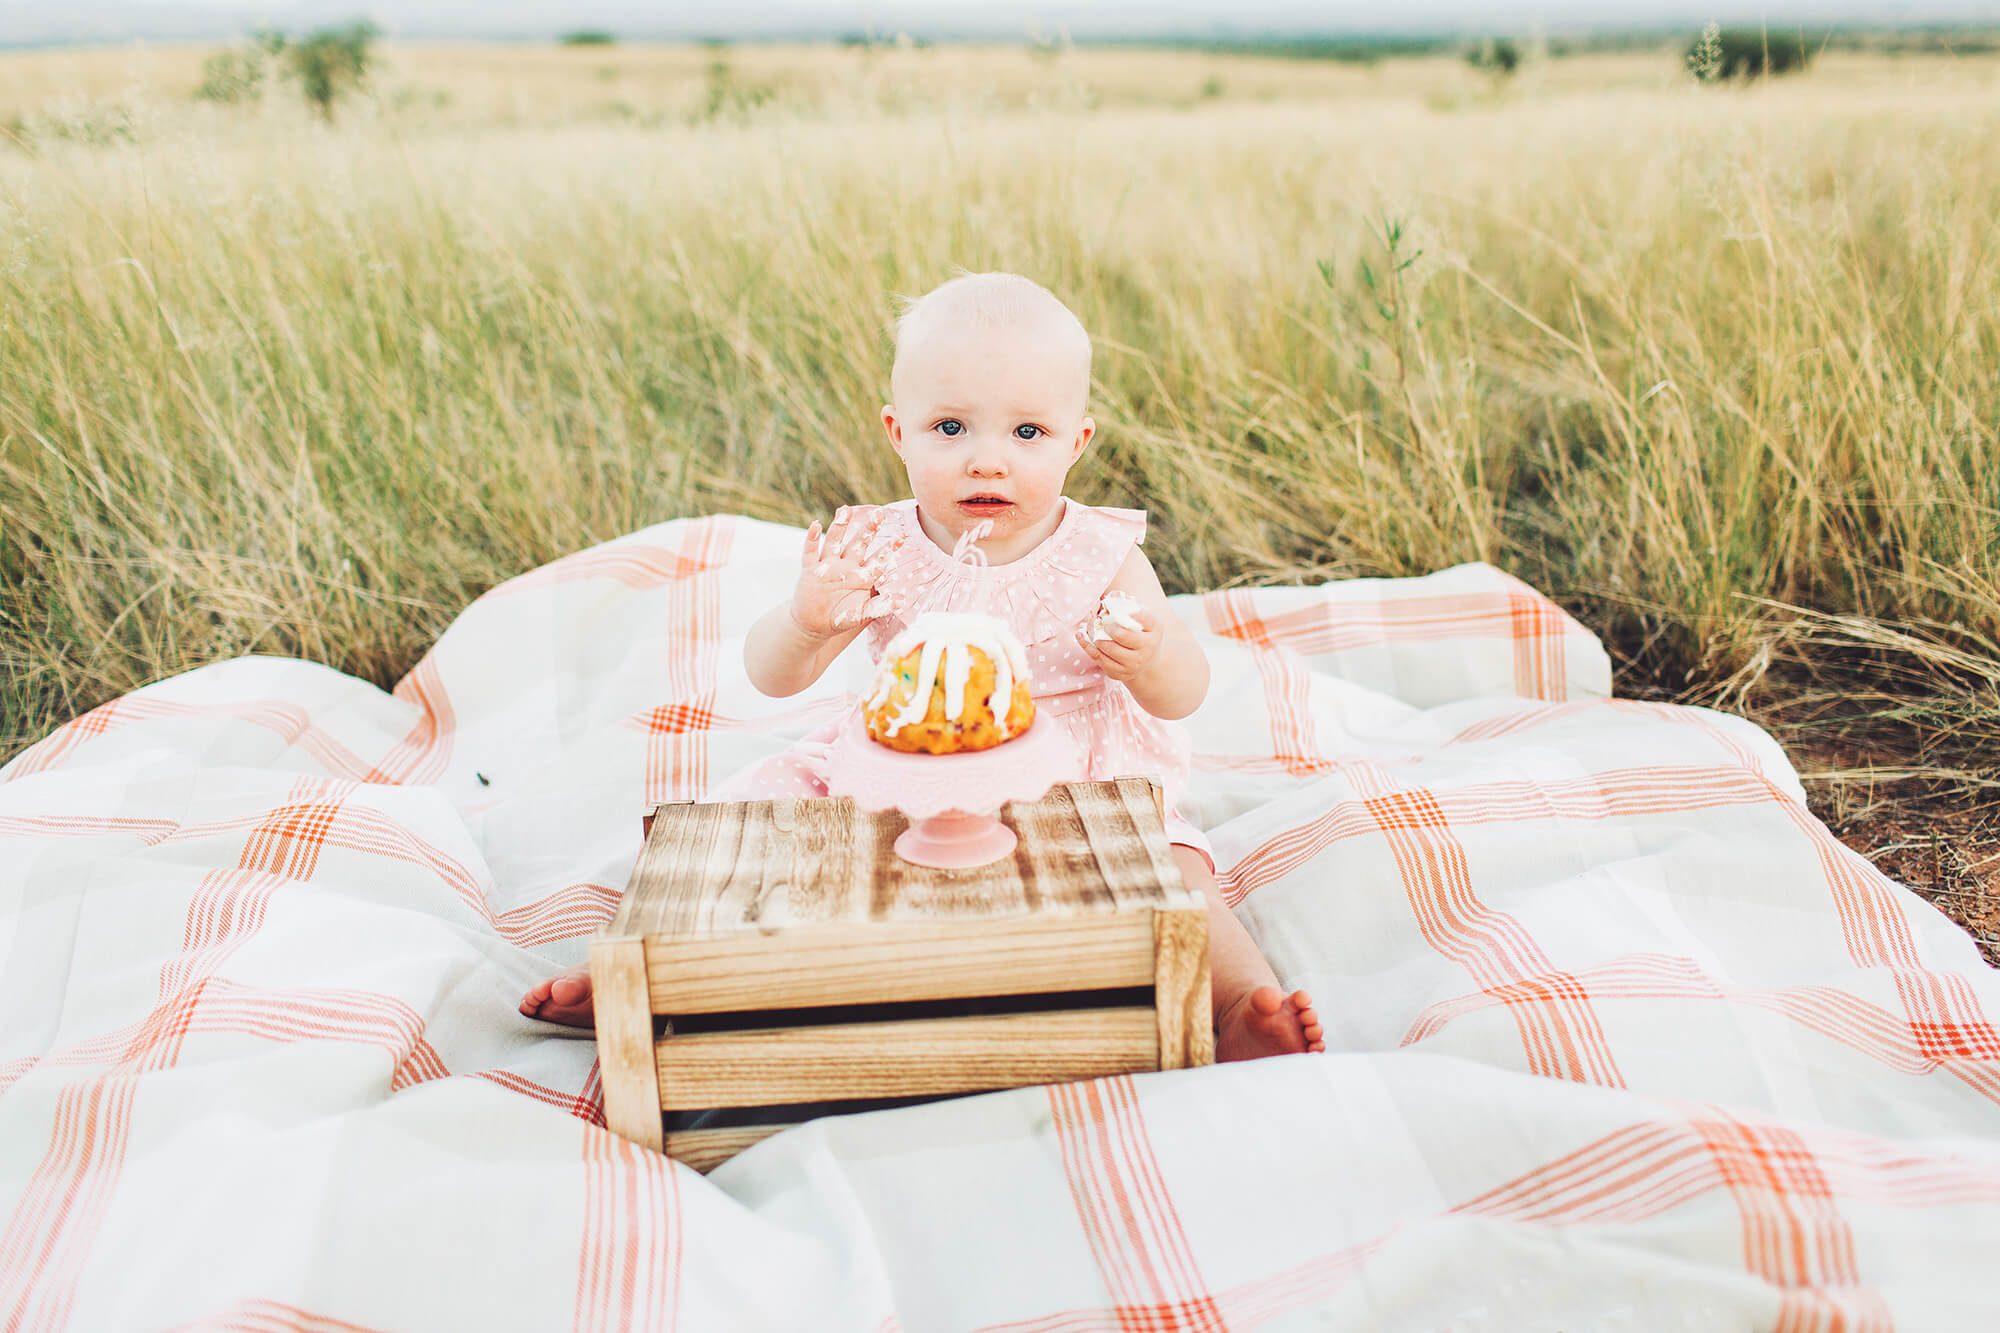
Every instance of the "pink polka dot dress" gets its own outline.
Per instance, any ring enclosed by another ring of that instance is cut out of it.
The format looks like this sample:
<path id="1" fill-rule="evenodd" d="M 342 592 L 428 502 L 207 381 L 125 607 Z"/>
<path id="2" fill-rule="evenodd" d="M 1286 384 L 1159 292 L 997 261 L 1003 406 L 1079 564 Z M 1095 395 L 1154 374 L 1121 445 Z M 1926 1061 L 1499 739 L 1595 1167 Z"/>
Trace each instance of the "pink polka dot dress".
<path id="1" fill-rule="evenodd" d="M 1037 711 L 1061 721 L 1087 755 L 1093 781 L 1129 775 L 1147 775 L 1162 783 L 1168 812 L 1166 831 L 1170 842 L 1194 848 L 1214 868 L 1208 837 L 1178 813 L 1176 803 L 1190 773 L 1190 748 L 1184 727 L 1146 712 L 1124 683 L 1110 680 L 1076 643 L 1073 632 L 1094 617 L 1103 593 L 1133 547 L 1144 540 L 1147 516 L 1143 510 L 1086 506 L 1064 496 L 1062 517 L 1053 533 L 1025 556 L 998 566 L 956 562 L 920 529 L 914 498 L 888 505 L 877 544 L 884 546 L 903 535 L 904 549 L 875 585 L 891 606 L 863 632 L 871 659 L 879 663 L 886 645 L 922 612 L 975 611 L 1003 618 L 1026 648 Z M 732 777 L 708 797 L 713 801 L 826 795 L 818 767 L 841 722 L 835 722 Z"/>

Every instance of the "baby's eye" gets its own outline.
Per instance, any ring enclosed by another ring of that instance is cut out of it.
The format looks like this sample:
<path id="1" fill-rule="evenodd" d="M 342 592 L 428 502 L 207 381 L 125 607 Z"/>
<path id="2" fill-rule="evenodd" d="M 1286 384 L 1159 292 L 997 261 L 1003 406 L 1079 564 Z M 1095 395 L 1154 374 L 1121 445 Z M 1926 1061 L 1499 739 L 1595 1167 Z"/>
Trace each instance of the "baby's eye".
<path id="1" fill-rule="evenodd" d="M 1025 423 L 1016 427 L 1014 433 L 1017 437 L 1026 440 L 1033 440 L 1045 433 L 1039 426 Z"/>
<path id="2" fill-rule="evenodd" d="M 963 433 L 964 429 L 962 423 L 954 419 L 946 419 L 939 422 L 935 429 L 947 437 L 955 437 Z"/>

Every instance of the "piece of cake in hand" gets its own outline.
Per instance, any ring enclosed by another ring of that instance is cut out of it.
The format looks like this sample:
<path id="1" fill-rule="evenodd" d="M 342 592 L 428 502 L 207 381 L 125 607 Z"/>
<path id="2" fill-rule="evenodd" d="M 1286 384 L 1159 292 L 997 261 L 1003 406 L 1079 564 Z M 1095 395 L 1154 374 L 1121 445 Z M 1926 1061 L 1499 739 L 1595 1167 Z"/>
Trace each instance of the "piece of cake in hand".
<path id="1" fill-rule="evenodd" d="M 1135 614 L 1140 608 L 1140 603 L 1128 594 L 1115 590 L 1105 594 L 1100 600 L 1098 609 L 1091 622 L 1091 642 L 1102 642 L 1113 638 L 1109 628 L 1113 626 L 1137 630 L 1144 628 Z"/>
<path id="2" fill-rule="evenodd" d="M 882 653 L 875 686 L 862 708 L 869 737 L 901 752 L 942 754 L 990 749 L 1025 732 L 1033 721 L 1034 708 L 1025 647 L 1004 621 L 992 616 L 958 612 L 929 612 L 918 616 Z"/>

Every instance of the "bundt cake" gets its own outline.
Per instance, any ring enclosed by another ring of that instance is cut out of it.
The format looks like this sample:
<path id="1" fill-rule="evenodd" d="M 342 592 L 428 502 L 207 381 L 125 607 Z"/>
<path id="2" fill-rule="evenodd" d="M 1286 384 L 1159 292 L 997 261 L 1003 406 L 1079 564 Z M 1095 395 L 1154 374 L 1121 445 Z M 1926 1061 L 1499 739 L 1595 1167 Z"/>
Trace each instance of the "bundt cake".
<path id="1" fill-rule="evenodd" d="M 880 743 L 903 752 L 941 754 L 990 749 L 1027 731 L 1034 717 L 1034 708 L 1024 647 L 1005 622 L 993 616 L 958 612 L 926 612 L 890 641 L 880 657 L 875 685 L 862 707 L 868 735 Z"/>

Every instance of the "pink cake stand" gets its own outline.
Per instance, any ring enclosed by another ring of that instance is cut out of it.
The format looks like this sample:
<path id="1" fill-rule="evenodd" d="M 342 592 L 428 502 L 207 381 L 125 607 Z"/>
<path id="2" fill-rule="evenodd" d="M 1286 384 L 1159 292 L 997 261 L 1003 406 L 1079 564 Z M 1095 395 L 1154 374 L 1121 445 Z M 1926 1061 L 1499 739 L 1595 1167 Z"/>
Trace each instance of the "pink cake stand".
<path id="1" fill-rule="evenodd" d="M 829 794 L 850 796 L 863 811 L 900 810 L 912 823 L 893 844 L 897 853 L 913 864 L 945 869 L 983 865 L 1012 853 L 1018 837 L 996 817 L 1005 802 L 1039 800 L 1055 783 L 1083 776 L 1082 754 L 1062 724 L 1039 708 L 1027 732 L 987 750 L 940 755 L 900 753 L 869 738 L 859 710 L 842 728 L 830 747 L 825 775 Z"/>

